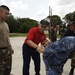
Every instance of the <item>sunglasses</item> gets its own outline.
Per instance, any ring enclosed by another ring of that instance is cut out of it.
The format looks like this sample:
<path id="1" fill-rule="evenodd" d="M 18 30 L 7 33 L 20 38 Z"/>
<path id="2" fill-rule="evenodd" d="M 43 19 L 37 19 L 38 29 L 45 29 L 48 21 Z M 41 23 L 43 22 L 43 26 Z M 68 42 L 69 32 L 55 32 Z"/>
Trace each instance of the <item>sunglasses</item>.
<path id="1" fill-rule="evenodd" d="M 40 27 L 45 28 L 47 27 L 42 25 L 42 26 Z"/>

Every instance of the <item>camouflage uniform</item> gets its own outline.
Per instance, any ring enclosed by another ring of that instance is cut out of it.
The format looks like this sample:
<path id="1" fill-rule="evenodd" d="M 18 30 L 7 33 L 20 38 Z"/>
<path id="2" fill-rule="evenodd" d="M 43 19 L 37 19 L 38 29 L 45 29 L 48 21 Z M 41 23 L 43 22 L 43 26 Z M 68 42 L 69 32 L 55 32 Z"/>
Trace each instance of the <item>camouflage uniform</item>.
<path id="1" fill-rule="evenodd" d="M 13 50 L 11 46 L 10 40 L 9 37 L 9 29 L 8 24 L 4 21 L 8 18 L 10 9 L 6 6 L 5 5 L 1 5 L 0 8 L 0 75 L 10 75 L 11 69 L 11 67 L 12 63 L 11 65 L 12 59 L 12 58 L 11 54 Z"/>
<path id="2" fill-rule="evenodd" d="M 10 74 L 11 70 L 12 57 L 10 51 L 9 53 L 8 49 L 0 49 L 0 75 L 6 75 Z"/>
<path id="3" fill-rule="evenodd" d="M 70 37 L 72 36 L 69 37 L 65 37 L 60 40 L 53 43 L 52 43 L 46 47 L 45 48 L 43 55 L 43 59 L 45 63 L 46 67 L 46 75 L 62 75 L 63 69 L 63 65 L 65 64 L 63 64 L 69 57 L 72 52 L 75 51 L 75 37 Z"/>
<path id="4" fill-rule="evenodd" d="M 9 75 L 11 71 L 11 67 L 12 59 L 11 53 L 12 49 L 10 42 L 9 35 L 9 29 L 6 23 L 4 21 L 1 26 L 1 21 L 0 23 L 0 75 Z M 2 29 L 2 27 L 3 27 L 3 28 Z M 5 48 L 6 47 L 8 48 Z"/>

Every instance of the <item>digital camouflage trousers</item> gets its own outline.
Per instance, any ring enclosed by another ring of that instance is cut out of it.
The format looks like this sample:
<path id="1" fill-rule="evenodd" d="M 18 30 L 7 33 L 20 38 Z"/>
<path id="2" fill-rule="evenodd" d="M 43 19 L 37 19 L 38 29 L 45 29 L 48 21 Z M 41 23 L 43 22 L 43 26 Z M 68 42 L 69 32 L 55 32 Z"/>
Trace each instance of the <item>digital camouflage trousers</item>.
<path id="1" fill-rule="evenodd" d="M 0 75 L 9 75 L 11 71 L 12 58 L 12 56 L 9 52 L 8 54 L 8 49 L 0 49 Z"/>

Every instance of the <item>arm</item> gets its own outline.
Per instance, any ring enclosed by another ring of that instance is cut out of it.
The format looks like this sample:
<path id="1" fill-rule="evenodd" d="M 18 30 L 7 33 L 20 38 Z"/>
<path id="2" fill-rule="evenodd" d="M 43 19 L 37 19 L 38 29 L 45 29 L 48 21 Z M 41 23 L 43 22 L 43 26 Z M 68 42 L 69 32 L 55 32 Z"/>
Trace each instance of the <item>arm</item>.
<path id="1" fill-rule="evenodd" d="M 37 48 L 37 44 L 36 44 L 32 41 L 31 40 L 27 40 L 27 44 L 31 47 L 36 49 Z"/>
<path id="2" fill-rule="evenodd" d="M 7 33 L 7 40 L 9 53 L 13 54 L 14 52 L 14 50 L 12 48 L 9 37 L 9 28 L 7 23 L 5 21 L 5 26 L 7 30 L 6 35 Z"/>
<path id="3" fill-rule="evenodd" d="M 31 47 L 36 49 L 38 52 L 39 53 L 43 53 L 44 49 L 44 46 L 35 44 L 35 43 L 30 40 L 27 40 L 27 44 Z"/>

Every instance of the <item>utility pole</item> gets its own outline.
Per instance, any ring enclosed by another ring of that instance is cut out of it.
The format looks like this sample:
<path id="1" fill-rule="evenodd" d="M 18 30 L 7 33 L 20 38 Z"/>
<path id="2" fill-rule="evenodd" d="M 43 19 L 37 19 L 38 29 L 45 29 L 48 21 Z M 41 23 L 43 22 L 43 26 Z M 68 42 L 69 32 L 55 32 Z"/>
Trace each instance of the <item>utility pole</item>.
<path id="1" fill-rule="evenodd" d="M 49 21 L 50 19 L 49 26 L 49 40 L 51 37 L 50 32 L 51 32 L 52 20 L 52 10 L 49 5 Z"/>

